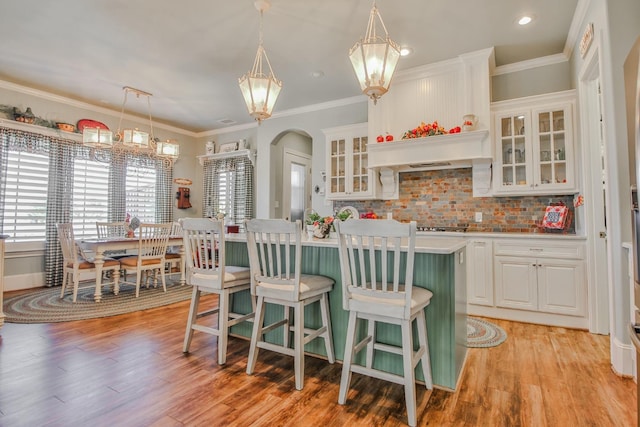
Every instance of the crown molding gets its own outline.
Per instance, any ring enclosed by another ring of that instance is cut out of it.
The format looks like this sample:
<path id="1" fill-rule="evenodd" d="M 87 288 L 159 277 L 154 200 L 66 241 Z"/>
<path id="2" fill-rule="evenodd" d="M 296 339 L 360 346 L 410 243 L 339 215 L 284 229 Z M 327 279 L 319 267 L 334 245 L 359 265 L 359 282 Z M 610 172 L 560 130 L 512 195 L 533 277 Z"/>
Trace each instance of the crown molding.
<path id="1" fill-rule="evenodd" d="M 81 101 L 76 100 L 59 95 L 54 94 L 41 90 L 32 88 L 6 81 L 0 80 L 0 88 L 9 90 L 43 99 L 86 110 L 115 117 L 120 119 L 121 113 L 117 111 Z M 157 122 L 153 122 L 153 127 L 158 128 L 180 134 L 191 137 L 196 137 L 196 133 L 191 131 Z M 143 119 L 140 117 L 124 113 L 122 117 L 130 121 L 148 124 L 148 119 Z"/>
<path id="2" fill-rule="evenodd" d="M 567 58 L 570 58 L 576 45 L 581 38 L 582 24 L 591 5 L 591 0 L 579 0 L 575 10 L 563 51 Z"/>
<path id="3" fill-rule="evenodd" d="M 506 74 L 527 70 L 539 67 L 551 65 L 559 63 L 568 62 L 569 58 L 564 53 L 556 54 L 515 63 L 498 66 L 493 70 L 492 76 L 496 76 Z"/>
<path id="4" fill-rule="evenodd" d="M 369 99 L 364 95 L 359 95 L 357 96 L 330 101 L 276 112 L 271 117 L 272 119 L 285 117 L 335 108 L 360 103 L 366 103 Z M 245 130 L 257 127 L 258 123 L 254 123 L 238 125 L 220 129 L 216 129 L 203 132 L 197 134 L 196 137 L 200 138 L 201 137 L 212 136 L 239 131 Z"/>

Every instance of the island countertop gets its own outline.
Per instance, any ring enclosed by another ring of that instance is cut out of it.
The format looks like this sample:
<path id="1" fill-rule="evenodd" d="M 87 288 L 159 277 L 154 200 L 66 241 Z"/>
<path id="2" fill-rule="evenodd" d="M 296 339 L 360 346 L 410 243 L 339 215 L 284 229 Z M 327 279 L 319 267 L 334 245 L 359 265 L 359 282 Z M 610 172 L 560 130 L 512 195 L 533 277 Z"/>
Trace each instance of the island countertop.
<path id="1" fill-rule="evenodd" d="M 450 254 L 454 253 L 467 245 L 467 241 L 463 237 L 456 238 L 437 236 L 417 236 L 416 241 L 415 253 Z M 302 238 L 302 246 L 330 247 L 337 248 L 338 242 L 336 238 L 329 238 L 321 239 L 315 238 L 309 239 L 304 232 Z M 225 240 L 229 241 L 246 242 L 246 234 L 242 233 L 225 234 Z"/>

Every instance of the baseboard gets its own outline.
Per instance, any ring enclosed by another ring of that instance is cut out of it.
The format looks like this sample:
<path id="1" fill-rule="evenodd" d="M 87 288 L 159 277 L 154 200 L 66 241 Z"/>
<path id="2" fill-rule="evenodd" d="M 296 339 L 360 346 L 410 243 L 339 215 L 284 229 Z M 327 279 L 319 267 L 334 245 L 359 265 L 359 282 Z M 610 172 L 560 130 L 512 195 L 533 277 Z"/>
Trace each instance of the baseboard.
<path id="1" fill-rule="evenodd" d="M 484 306 L 473 304 L 467 304 L 467 310 L 469 315 L 481 316 L 492 318 L 544 325 L 588 330 L 588 319 L 585 317 L 581 317 L 557 314 L 502 308 L 490 306 Z"/>
<path id="2" fill-rule="evenodd" d="M 20 290 L 43 287 L 45 284 L 45 275 L 44 271 L 39 273 L 32 273 L 8 276 L 4 276 L 4 292 Z"/>
<path id="3" fill-rule="evenodd" d="M 613 371 L 618 375 L 630 377 L 633 377 L 634 373 L 634 357 L 635 347 L 630 344 L 625 344 L 619 341 L 616 337 L 612 337 L 610 346 L 611 358 L 611 363 Z"/>

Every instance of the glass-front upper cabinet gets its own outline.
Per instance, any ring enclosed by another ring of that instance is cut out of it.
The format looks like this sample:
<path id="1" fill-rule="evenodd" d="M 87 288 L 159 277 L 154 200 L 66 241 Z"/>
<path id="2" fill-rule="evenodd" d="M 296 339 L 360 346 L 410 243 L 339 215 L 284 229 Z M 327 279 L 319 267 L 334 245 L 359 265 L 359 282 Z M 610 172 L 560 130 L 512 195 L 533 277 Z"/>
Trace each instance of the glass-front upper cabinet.
<path id="1" fill-rule="evenodd" d="M 496 153 L 494 164 L 494 192 L 498 195 L 537 194 L 569 194 L 575 191 L 573 137 L 573 117 L 574 91 L 566 91 L 561 93 L 499 102 L 492 104 L 495 129 Z"/>
<path id="2" fill-rule="evenodd" d="M 527 160 L 528 151 L 526 133 L 530 131 L 529 116 L 525 113 L 516 113 L 498 117 L 498 123 L 500 135 L 499 140 L 500 149 L 499 154 L 501 158 L 501 182 L 504 187 L 520 186 L 529 186 L 532 179 Z"/>
<path id="3" fill-rule="evenodd" d="M 371 185 L 374 172 L 368 168 L 368 149 L 367 123 L 345 126 L 324 130 L 328 149 L 327 156 L 327 188 L 326 195 L 327 199 L 338 199 L 359 200 L 375 197 L 375 187 Z"/>
<path id="4" fill-rule="evenodd" d="M 567 138 L 570 132 L 566 125 L 566 123 L 571 111 L 569 106 L 560 107 L 552 109 L 534 110 L 534 116 L 537 120 L 536 137 L 535 143 L 537 143 L 538 149 L 537 155 L 538 159 L 536 171 L 536 177 L 540 187 L 565 187 L 570 178 L 568 174 L 569 170 L 567 162 L 567 150 L 571 151 L 567 144 Z"/>

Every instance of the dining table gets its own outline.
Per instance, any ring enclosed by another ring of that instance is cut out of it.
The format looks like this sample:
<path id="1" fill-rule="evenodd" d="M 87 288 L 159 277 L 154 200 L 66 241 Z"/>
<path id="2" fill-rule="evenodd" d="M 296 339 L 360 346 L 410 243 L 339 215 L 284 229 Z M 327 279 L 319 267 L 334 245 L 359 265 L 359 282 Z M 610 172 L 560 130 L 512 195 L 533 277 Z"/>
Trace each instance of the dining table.
<path id="1" fill-rule="evenodd" d="M 104 263 L 105 253 L 111 251 L 133 250 L 138 248 L 139 242 L 139 238 L 117 237 L 111 237 L 107 238 L 83 239 L 78 242 L 80 248 L 84 251 L 90 251 L 95 254 L 92 261 L 95 265 L 96 277 L 96 285 L 94 295 L 94 302 L 100 302 L 102 298 L 102 271 Z M 182 235 L 171 235 L 168 241 L 168 247 L 177 247 L 179 251 L 181 262 L 179 284 L 185 285 L 185 259 L 183 237 Z"/>

